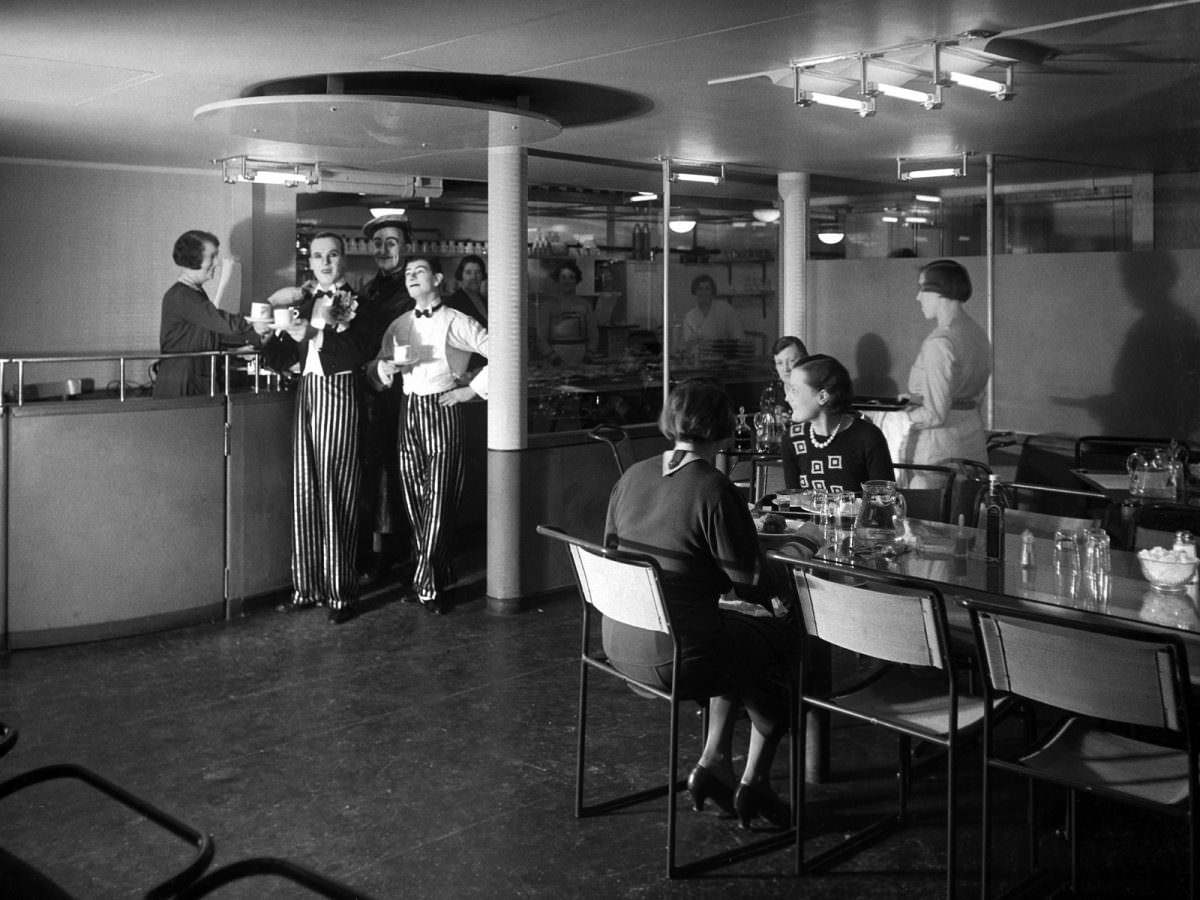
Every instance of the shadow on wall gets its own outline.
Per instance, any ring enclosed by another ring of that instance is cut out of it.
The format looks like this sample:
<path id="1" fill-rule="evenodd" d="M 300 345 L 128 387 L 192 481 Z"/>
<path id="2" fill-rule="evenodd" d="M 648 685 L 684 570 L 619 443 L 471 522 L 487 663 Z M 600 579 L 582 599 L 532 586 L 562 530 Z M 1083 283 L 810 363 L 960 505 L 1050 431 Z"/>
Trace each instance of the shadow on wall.
<path id="1" fill-rule="evenodd" d="M 1095 417 L 1103 434 L 1191 438 L 1200 424 L 1200 327 L 1194 317 L 1174 299 L 1179 273 L 1174 257 L 1159 252 L 1129 253 L 1122 257 L 1122 279 L 1127 299 L 1141 315 L 1130 328 L 1114 361 L 1111 393 L 1091 396 L 1082 400 L 1062 397 L 1050 398 L 1058 405 L 1083 407 Z"/>
<path id="2" fill-rule="evenodd" d="M 888 346 L 881 335 L 869 332 L 862 335 L 857 344 L 855 354 L 855 369 L 854 390 L 857 397 L 877 397 L 896 398 L 899 393 L 899 387 L 892 375 L 892 359 Z"/>

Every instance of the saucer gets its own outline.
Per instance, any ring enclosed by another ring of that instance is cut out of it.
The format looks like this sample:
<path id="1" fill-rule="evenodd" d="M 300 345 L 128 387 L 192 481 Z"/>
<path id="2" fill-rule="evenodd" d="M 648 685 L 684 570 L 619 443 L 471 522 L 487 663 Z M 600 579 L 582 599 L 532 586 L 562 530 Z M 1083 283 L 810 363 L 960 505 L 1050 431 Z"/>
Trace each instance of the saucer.
<path id="1" fill-rule="evenodd" d="M 247 317 L 247 321 L 251 324 L 274 324 L 274 320 L 273 317 L 269 318 L 259 318 Z"/>

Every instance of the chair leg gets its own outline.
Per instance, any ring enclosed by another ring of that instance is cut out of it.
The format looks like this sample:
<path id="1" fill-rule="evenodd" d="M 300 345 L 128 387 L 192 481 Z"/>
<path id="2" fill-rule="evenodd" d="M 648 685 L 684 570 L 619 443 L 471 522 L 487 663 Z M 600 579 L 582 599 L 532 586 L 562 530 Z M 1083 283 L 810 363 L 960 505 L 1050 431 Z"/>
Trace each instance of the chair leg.
<path id="1" fill-rule="evenodd" d="M 898 821 L 902 823 L 906 821 L 911 785 L 911 739 L 906 735 L 900 735 L 898 739 L 899 756 L 897 777 L 898 781 L 899 803 Z"/>
<path id="2" fill-rule="evenodd" d="M 667 795 L 668 812 L 667 845 L 667 879 L 675 878 L 677 872 L 676 861 L 676 799 L 678 755 L 679 706 L 673 696 L 671 703 Z"/>
<path id="3" fill-rule="evenodd" d="M 795 847 L 794 867 L 797 875 L 802 874 L 805 870 L 804 854 L 806 786 L 807 776 L 807 736 L 808 711 L 802 699 L 796 704 L 798 712 L 796 726 L 794 753 L 797 758 L 798 771 L 793 790 L 794 797 Z"/>
<path id="4" fill-rule="evenodd" d="M 947 766 L 946 775 L 947 783 L 946 840 L 947 898 L 953 898 L 956 893 L 956 835 L 957 819 L 956 814 L 957 792 L 957 751 L 955 738 L 952 732 L 947 749 Z"/>
<path id="5" fill-rule="evenodd" d="M 581 662 L 577 723 L 577 755 L 576 778 L 575 807 L 575 818 L 583 817 L 583 808 L 585 757 L 586 716 L 587 698 L 588 667 L 585 663 Z"/>
<path id="6" fill-rule="evenodd" d="M 1067 811 L 1067 824 L 1069 844 L 1070 868 L 1070 888 L 1072 895 L 1076 895 L 1078 890 L 1078 868 L 1077 811 L 1077 792 L 1072 789 L 1069 793 L 1069 799 Z"/>

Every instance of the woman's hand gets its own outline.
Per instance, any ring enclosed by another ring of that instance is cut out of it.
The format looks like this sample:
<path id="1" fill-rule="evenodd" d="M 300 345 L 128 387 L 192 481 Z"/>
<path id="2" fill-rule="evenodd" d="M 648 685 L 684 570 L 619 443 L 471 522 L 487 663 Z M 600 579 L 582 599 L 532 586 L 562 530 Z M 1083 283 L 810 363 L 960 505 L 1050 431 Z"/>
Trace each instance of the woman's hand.
<path id="1" fill-rule="evenodd" d="M 439 404 L 444 407 L 449 407 L 470 401 L 479 395 L 470 387 L 462 387 L 445 392 L 439 396 Z"/>
<path id="2" fill-rule="evenodd" d="M 294 319 L 290 325 L 283 329 L 292 339 L 298 343 L 308 339 L 316 333 L 316 329 L 311 326 L 308 320 L 298 319 Z"/>

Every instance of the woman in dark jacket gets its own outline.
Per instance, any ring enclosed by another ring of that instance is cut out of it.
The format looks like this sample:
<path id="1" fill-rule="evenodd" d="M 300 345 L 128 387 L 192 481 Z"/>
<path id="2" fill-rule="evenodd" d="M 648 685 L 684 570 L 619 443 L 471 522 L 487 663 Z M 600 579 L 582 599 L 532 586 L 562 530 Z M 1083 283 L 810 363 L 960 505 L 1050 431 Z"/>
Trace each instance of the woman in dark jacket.
<path id="1" fill-rule="evenodd" d="M 747 505 L 732 484 L 714 465 L 715 453 L 731 439 L 734 427 L 733 402 L 716 382 L 694 378 L 674 388 L 659 420 L 660 429 L 674 444 L 673 450 L 631 466 L 614 487 L 608 507 L 605 531 L 606 545 L 653 556 L 659 562 L 674 637 L 681 645 L 680 687 L 685 696 L 709 700 L 710 726 L 702 756 L 687 782 L 697 811 L 710 797 L 723 812 L 737 815 L 744 826 L 760 815 L 776 826 L 787 826 L 790 813 L 770 788 L 771 762 L 789 721 L 786 683 L 794 667 L 797 631 L 791 616 L 775 616 L 770 598 L 783 592 L 782 573 L 766 564 Z M 671 673 L 671 637 L 605 620 L 602 629 L 603 646 L 616 668 L 646 683 L 669 688 Z M 743 705 L 753 723 L 741 782 L 735 784 L 732 760 L 733 723 Z M 731 590 L 742 599 L 761 605 L 761 616 L 720 608 L 720 596 Z"/>

